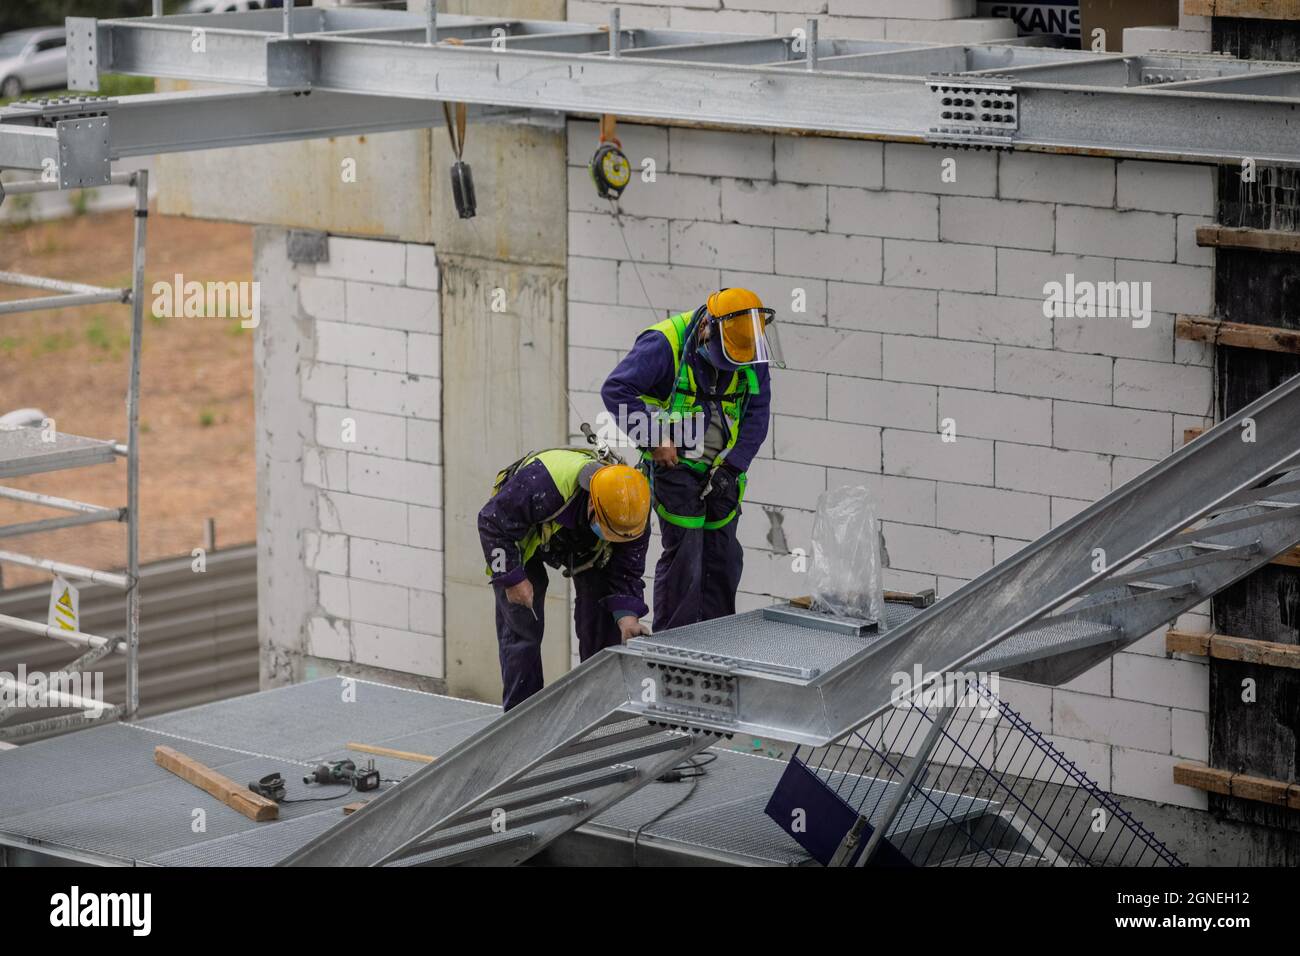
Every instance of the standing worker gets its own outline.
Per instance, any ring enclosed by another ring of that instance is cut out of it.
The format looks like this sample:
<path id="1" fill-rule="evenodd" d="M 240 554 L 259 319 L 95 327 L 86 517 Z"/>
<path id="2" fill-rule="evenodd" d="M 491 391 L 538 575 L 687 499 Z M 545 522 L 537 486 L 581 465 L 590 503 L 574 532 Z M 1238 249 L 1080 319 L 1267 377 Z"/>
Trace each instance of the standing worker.
<path id="1" fill-rule="evenodd" d="M 563 448 L 531 453 L 498 474 L 492 496 L 478 514 L 478 529 L 495 595 L 495 615 L 504 689 L 503 706 L 507 712 L 543 687 L 541 648 L 545 619 L 544 607 L 548 578 L 546 564 L 561 570 L 575 582 L 575 621 L 580 657 L 584 661 L 602 649 L 650 631 L 638 621 L 648 610 L 643 599 L 643 578 L 648 541 L 649 489 L 645 476 L 627 465 L 607 462 L 591 450 Z"/>
<path id="2" fill-rule="evenodd" d="M 782 364 L 772 323 L 774 315 L 753 291 L 724 288 L 696 310 L 675 315 L 646 329 L 604 383 L 602 395 L 607 411 L 629 431 L 653 436 L 641 453 L 651 469 L 653 495 L 662 533 L 663 552 L 655 570 L 654 593 L 656 629 L 663 630 L 735 613 L 735 598 L 743 568 L 743 550 L 737 539 L 737 523 L 746 484 L 746 471 L 768 433 L 771 391 L 768 364 Z M 642 423 L 655 417 L 676 433 L 663 435 L 663 427 L 647 428 Z M 695 422 L 698 439 L 688 444 L 689 422 Z"/>

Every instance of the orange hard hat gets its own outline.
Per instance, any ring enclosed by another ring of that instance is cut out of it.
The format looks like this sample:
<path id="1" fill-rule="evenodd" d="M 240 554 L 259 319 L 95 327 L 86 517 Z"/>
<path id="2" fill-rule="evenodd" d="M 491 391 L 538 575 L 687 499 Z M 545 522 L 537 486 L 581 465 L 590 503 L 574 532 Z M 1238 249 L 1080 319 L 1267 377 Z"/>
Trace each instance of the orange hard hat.
<path id="1" fill-rule="evenodd" d="M 706 303 L 709 313 L 716 318 L 721 318 L 739 312 L 752 309 L 762 309 L 764 305 L 758 295 L 751 290 L 739 288 L 728 288 L 711 294 L 708 298 Z"/>
<path id="2" fill-rule="evenodd" d="M 638 470 L 623 464 L 601 466 L 590 478 L 589 491 L 594 516 L 606 540 L 614 542 L 630 542 L 640 537 L 646 529 L 650 508 L 650 490 L 647 480 Z"/>
<path id="3" fill-rule="evenodd" d="M 729 288 L 711 294 L 706 303 L 711 322 L 720 333 L 716 344 L 725 362 L 736 367 L 768 363 L 785 367 L 774 329 L 768 328 L 774 320 L 775 311 L 764 307 L 758 295 L 751 290 L 738 288 Z"/>

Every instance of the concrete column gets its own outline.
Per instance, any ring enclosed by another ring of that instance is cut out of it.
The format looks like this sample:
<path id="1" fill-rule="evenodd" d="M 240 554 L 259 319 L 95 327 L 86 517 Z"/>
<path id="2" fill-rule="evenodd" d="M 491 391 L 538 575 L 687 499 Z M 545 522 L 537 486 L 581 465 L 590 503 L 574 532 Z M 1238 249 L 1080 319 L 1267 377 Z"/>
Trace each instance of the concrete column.
<path id="1" fill-rule="evenodd" d="M 433 218 L 441 279 L 443 331 L 443 451 L 444 459 L 446 680 L 449 694 L 499 702 L 501 687 L 492 598 L 476 527 L 476 515 L 487 499 L 496 473 L 526 452 L 566 444 L 567 316 L 566 250 L 567 242 L 566 137 L 562 125 L 551 128 L 503 123 L 480 123 L 469 128 L 464 156 L 474 172 L 479 216 L 468 221 L 457 218 L 447 177 L 453 159 L 445 131 L 435 131 L 433 146 Z M 546 609 L 548 622 L 543 654 L 548 681 L 567 671 L 570 659 L 567 580 L 553 573 Z"/>
<path id="2" fill-rule="evenodd" d="M 302 651 L 308 619 L 317 605 L 315 577 L 304 562 L 303 531 L 317 527 L 315 497 L 303 494 L 303 446 L 313 438 L 312 408 L 299 397 L 299 359 L 304 350 L 312 352 L 313 323 L 301 315 L 298 302 L 298 274 L 288 256 L 284 229 L 260 226 L 254 233 L 254 280 L 260 283 L 260 321 L 254 339 L 257 480 L 258 546 L 258 627 L 260 638 L 260 681 L 263 688 L 294 682 L 302 678 Z"/>
<path id="3" fill-rule="evenodd" d="M 499 702 L 501 688 L 491 589 L 487 580 L 475 521 L 498 471 L 528 451 L 565 444 L 566 419 L 563 386 L 566 363 L 566 286 L 564 270 L 553 266 L 529 266 L 443 254 L 444 426 L 446 545 L 446 668 L 448 691 L 454 695 Z M 542 648 L 548 681 L 569 669 L 568 582 L 553 571 L 546 605 L 547 635 Z M 502 314 L 490 310 L 494 296 L 508 308 Z"/>
<path id="4" fill-rule="evenodd" d="M 453 160 L 446 130 L 433 130 L 432 191 L 433 229 L 442 279 L 443 353 L 443 403 L 446 679 L 449 694 L 499 702 L 501 685 L 492 600 L 475 522 L 498 470 L 528 451 L 566 443 L 567 319 L 566 249 L 567 245 L 566 135 L 558 121 L 553 129 L 507 124 L 470 124 L 463 158 L 472 166 L 478 201 L 478 217 L 467 222 L 456 217 L 448 171 Z M 547 634 L 543 648 L 546 679 L 551 680 L 568 670 L 570 625 L 567 581 L 553 573 L 546 606 Z M 566 0 L 439 0 L 439 12 L 564 20 Z M 408 10 L 423 10 L 425 0 L 408 0 Z"/>

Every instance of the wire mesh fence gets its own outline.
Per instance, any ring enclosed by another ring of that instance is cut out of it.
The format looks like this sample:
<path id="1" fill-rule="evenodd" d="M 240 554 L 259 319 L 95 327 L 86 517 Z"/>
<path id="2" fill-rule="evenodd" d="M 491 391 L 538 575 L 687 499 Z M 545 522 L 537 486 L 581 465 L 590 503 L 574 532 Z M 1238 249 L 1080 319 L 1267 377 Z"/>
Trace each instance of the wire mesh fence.
<path id="1" fill-rule="evenodd" d="M 798 749 L 793 758 L 857 816 L 855 827 L 841 840 L 839 856 L 828 862 L 933 866 L 1182 866 L 1178 857 L 1057 746 L 996 695 L 985 675 L 953 675 L 915 696 L 898 698 L 892 708 L 831 746 Z"/>

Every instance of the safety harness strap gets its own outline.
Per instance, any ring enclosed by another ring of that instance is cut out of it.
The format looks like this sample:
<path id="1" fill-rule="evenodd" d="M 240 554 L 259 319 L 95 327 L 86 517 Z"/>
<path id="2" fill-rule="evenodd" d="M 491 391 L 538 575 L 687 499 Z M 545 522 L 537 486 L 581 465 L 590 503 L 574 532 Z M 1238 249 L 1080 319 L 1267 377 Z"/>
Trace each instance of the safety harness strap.
<path id="1" fill-rule="evenodd" d="M 738 516 L 743 499 L 748 478 L 744 472 L 737 476 L 738 495 L 736 507 L 726 516 L 714 521 L 707 521 L 705 515 L 693 516 L 682 516 L 669 511 L 662 505 L 656 502 L 655 509 L 657 514 L 665 521 L 676 526 L 689 529 L 717 530 L 727 525 Z"/>

